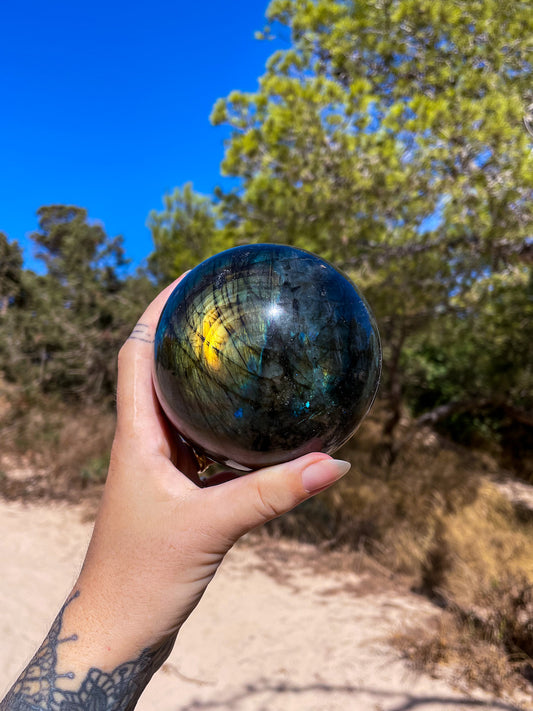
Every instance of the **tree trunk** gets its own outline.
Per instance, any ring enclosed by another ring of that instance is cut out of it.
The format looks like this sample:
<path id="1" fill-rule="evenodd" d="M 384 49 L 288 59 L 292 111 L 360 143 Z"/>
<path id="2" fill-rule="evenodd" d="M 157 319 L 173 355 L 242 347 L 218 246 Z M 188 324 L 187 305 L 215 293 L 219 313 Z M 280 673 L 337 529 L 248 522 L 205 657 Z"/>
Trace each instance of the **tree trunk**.
<path id="1" fill-rule="evenodd" d="M 397 449 L 395 446 L 396 434 L 396 430 L 401 418 L 403 395 L 403 379 L 400 367 L 400 359 L 406 335 L 404 326 L 402 324 L 396 342 L 393 342 L 391 350 L 391 358 L 387 364 L 388 368 L 387 376 L 388 382 L 386 397 L 388 414 L 383 429 L 383 448 L 387 464 L 392 465 L 397 454 Z"/>

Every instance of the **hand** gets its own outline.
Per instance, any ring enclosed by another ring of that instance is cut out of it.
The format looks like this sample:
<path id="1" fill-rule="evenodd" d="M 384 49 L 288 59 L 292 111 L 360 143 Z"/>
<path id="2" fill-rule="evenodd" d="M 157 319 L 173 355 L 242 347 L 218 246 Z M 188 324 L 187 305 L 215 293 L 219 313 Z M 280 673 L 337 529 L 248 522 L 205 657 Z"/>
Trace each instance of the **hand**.
<path id="1" fill-rule="evenodd" d="M 159 407 L 152 384 L 153 340 L 160 312 L 176 283 L 161 293 L 148 308 L 120 352 L 117 401 L 118 419 L 107 482 L 87 556 L 75 588 L 81 592 L 65 609 L 62 634 L 77 634 L 77 645 L 70 645 L 68 662 L 63 660 L 65 668 L 89 669 L 92 665 L 111 670 L 125 661 L 137 658 L 142 650 L 159 646 L 175 636 L 183 622 L 194 608 L 226 553 L 243 534 L 290 509 L 340 478 L 350 468 L 348 463 L 334 460 L 322 453 L 309 454 L 294 461 L 255 472 L 209 488 L 201 488 L 194 483 L 196 461 L 189 448 L 177 441 Z"/>

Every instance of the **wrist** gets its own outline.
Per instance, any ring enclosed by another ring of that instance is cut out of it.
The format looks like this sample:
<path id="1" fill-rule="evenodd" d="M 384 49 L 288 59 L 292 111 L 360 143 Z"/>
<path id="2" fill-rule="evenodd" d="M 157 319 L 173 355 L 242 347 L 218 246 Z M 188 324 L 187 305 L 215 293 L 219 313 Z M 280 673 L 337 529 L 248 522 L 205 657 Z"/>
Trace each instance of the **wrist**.
<path id="1" fill-rule="evenodd" d="M 90 642 L 90 635 L 74 633 L 69 628 L 87 630 L 87 623 L 79 603 L 83 596 L 81 590 L 76 589 L 67 600 L 59 613 L 42 645 L 0 705 L 1 709 L 7 710 L 22 708 L 49 709 L 53 700 L 54 708 L 102 708 L 113 710 L 132 711 L 145 687 L 155 672 L 163 663 L 172 649 L 174 638 L 170 637 L 163 643 L 130 656 L 123 651 L 117 656 L 117 650 L 110 649 L 104 640 Z M 122 656 L 126 657 L 117 663 L 111 660 Z"/>
<path id="2" fill-rule="evenodd" d="M 158 617 L 149 612 L 146 605 L 122 595 L 106 590 L 104 586 L 91 585 L 90 581 L 81 576 L 60 613 L 61 639 L 67 640 L 58 647 L 58 658 L 59 672 L 66 673 L 74 669 L 77 676 L 86 674 L 93 666 L 109 673 L 122 664 L 138 658 L 146 650 L 156 650 L 174 641 L 178 630 L 177 626 L 162 628 L 153 622 Z"/>

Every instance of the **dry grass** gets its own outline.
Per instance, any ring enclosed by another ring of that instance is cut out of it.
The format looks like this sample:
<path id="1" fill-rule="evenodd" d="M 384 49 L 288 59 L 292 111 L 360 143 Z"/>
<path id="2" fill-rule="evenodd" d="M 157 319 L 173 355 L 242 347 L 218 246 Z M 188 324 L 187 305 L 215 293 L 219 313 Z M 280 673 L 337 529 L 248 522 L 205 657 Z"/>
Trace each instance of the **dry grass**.
<path id="1" fill-rule="evenodd" d="M 55 477 L 84 486 L 94 483 L 102 483 L 105 479 L 109 463 L 109 456 L 115 425 L 115 417 L 113 413 L 107 413 L 103 414 L 96 411 L 85 411 L 67 419 L 63 422 L 55 454 L 53 472 Z"/>
<path id="2" fill-rule="evenodd" d="M 435 676 L 446 675 L 456 685 L 469 688 L 480 687 L 498 696 L 511 692 L 519 688 L 525 689 L 527 683 L 517 673 L 504 648 L 497 643 L 484 640 L 471 630 L 467 624 L 461 623 L 454 614 L 445 613 L 437 620 L 432 630 L 413 628 L 403 633 L 396 634 L 392 641 L 416 671 L 429 673 Z"/>
<path id="3" fill-rule="evenodd" d="M 112 412 L 94 408 L 77 409 L 51 400 L 35 402 L 19 399 L 13 399 L 9 408 L 5 408 L 0 421 L 0 434 L 3 444 L 0 460 L 9 462 L 9 468 L 17 473 L 15 477 L 5 477 L 2 481 L 2 492 L 10 498 L 22 497 L 80 499 L 84 491 L 105 481 L 116 416 Z M 6 469 L 6 465 L 0 462 L 0 469 Z"/>
<path id="4" fill-rule="evenodd" d="M 327 506 L 337 510 L 335 517 L 343 533 L 337 533 L 337 538 L 354 546 L 362 530 L 368 534 L 366 546 L 383 565 L 408 577 L 414 589 L 434 599 L 446 611 L 433 630 L 412 630 L 395 640 L 416 667 L 436 672 L 444 666 L 455 669 L 459 681 L 464 684 L 478 685 L 499 694 L 533 682 L 533 513 L 513 504 L 492 481 L 499 470 L 492 459 L 484 454 L 479 456 L 450 445 L 430 431 L 421 431 L 408 443 L 390 467 L 376 468 L 370 439 L 378 430 L 375 421 L 364 435 L 362 446 L 355 440 L 343 454 L 353 462 L 354 473 L 336 489 L 326 494 Z"/>
<path id="5" fill-rule="evenodd" d="M 531 693 L 533 678 L 533 586 L 522 577 L 509 577 L 505 580 L 488 588 L 477 589 L 474 594 L 478 604 L 469 608 L 450 605 L 449 609 L 439 617 L 433 630 L 413 628 L 395 636 L 393 642 L 415 669 L 437 674 L 451 670 L 455 682 L 467 687 L 478 686 L 498 695 L 519 689 Z"/>
<path id="6" fill-rule="evenodd" d="M 459 604 L 467 603 L 472 600 L 473 590 L 491 590 L 503 580 L 522 578 L 533 585 L 533 523 L 525 520 L 490 482 L 484 482 L 480 487 L 476 499 L 460 511 L 449 517 L 446 522 L 446 544 L 453 555 L 452 564 L 446 574 L 445 581 L 446 589 L 452 592 L 455 601 Z"/>
<path id="7" fill-rule="evenodd" d="M 380 443 L 381 426 L 379 413 L 364 423 L 359 434 L 337 455 L 352 462 L 352 471 L 339 484 L 273 525 L 274 531 L 335 549 L 364 550 L 382 565 L 410 582 L 412 588 L 434 600 L 446 613 L 433 630 L 413 630 L 397 641 L 406 655 L 416 666 L 436 673 L 445 666 L 456 671 L 458 680 L 463 684 L 479 685 L 495 693 L 511 692 L 514 687 L 527 684 L 533 674 L 533 613 L 531 599 L 533 579 L 533 515 L 514 505 L 493 482 L 499 472 L 495 461 L 486 454 L 470 452 L 445 441 L 430 430 L 420 431 L 405 444 L 392 464 L 388 465 Z"/>

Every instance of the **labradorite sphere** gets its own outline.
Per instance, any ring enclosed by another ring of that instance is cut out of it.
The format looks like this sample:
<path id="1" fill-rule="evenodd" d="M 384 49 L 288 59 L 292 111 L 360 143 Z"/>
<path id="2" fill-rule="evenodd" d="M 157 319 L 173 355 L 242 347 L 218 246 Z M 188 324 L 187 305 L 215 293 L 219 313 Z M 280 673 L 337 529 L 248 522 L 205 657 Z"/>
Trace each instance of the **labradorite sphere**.
<path id="1" fill-rule="evenodd" d="M 314 451 L 332 453 L 351 437 L 371 406 L 377 390 L 381 366 L 381 348 L 376 324 L 369 308 L 352 282 L 326 261 L 306 251 L 283 245 L 258 244 L 233 248 L 209 258 L 187 274 L 176 287 L 163 309 L 155 336 L 154 382 L 158 399 L 167 417 L 194 449 L 217 462 L 241 469 L 255 469 L 289 460 Z"/>

